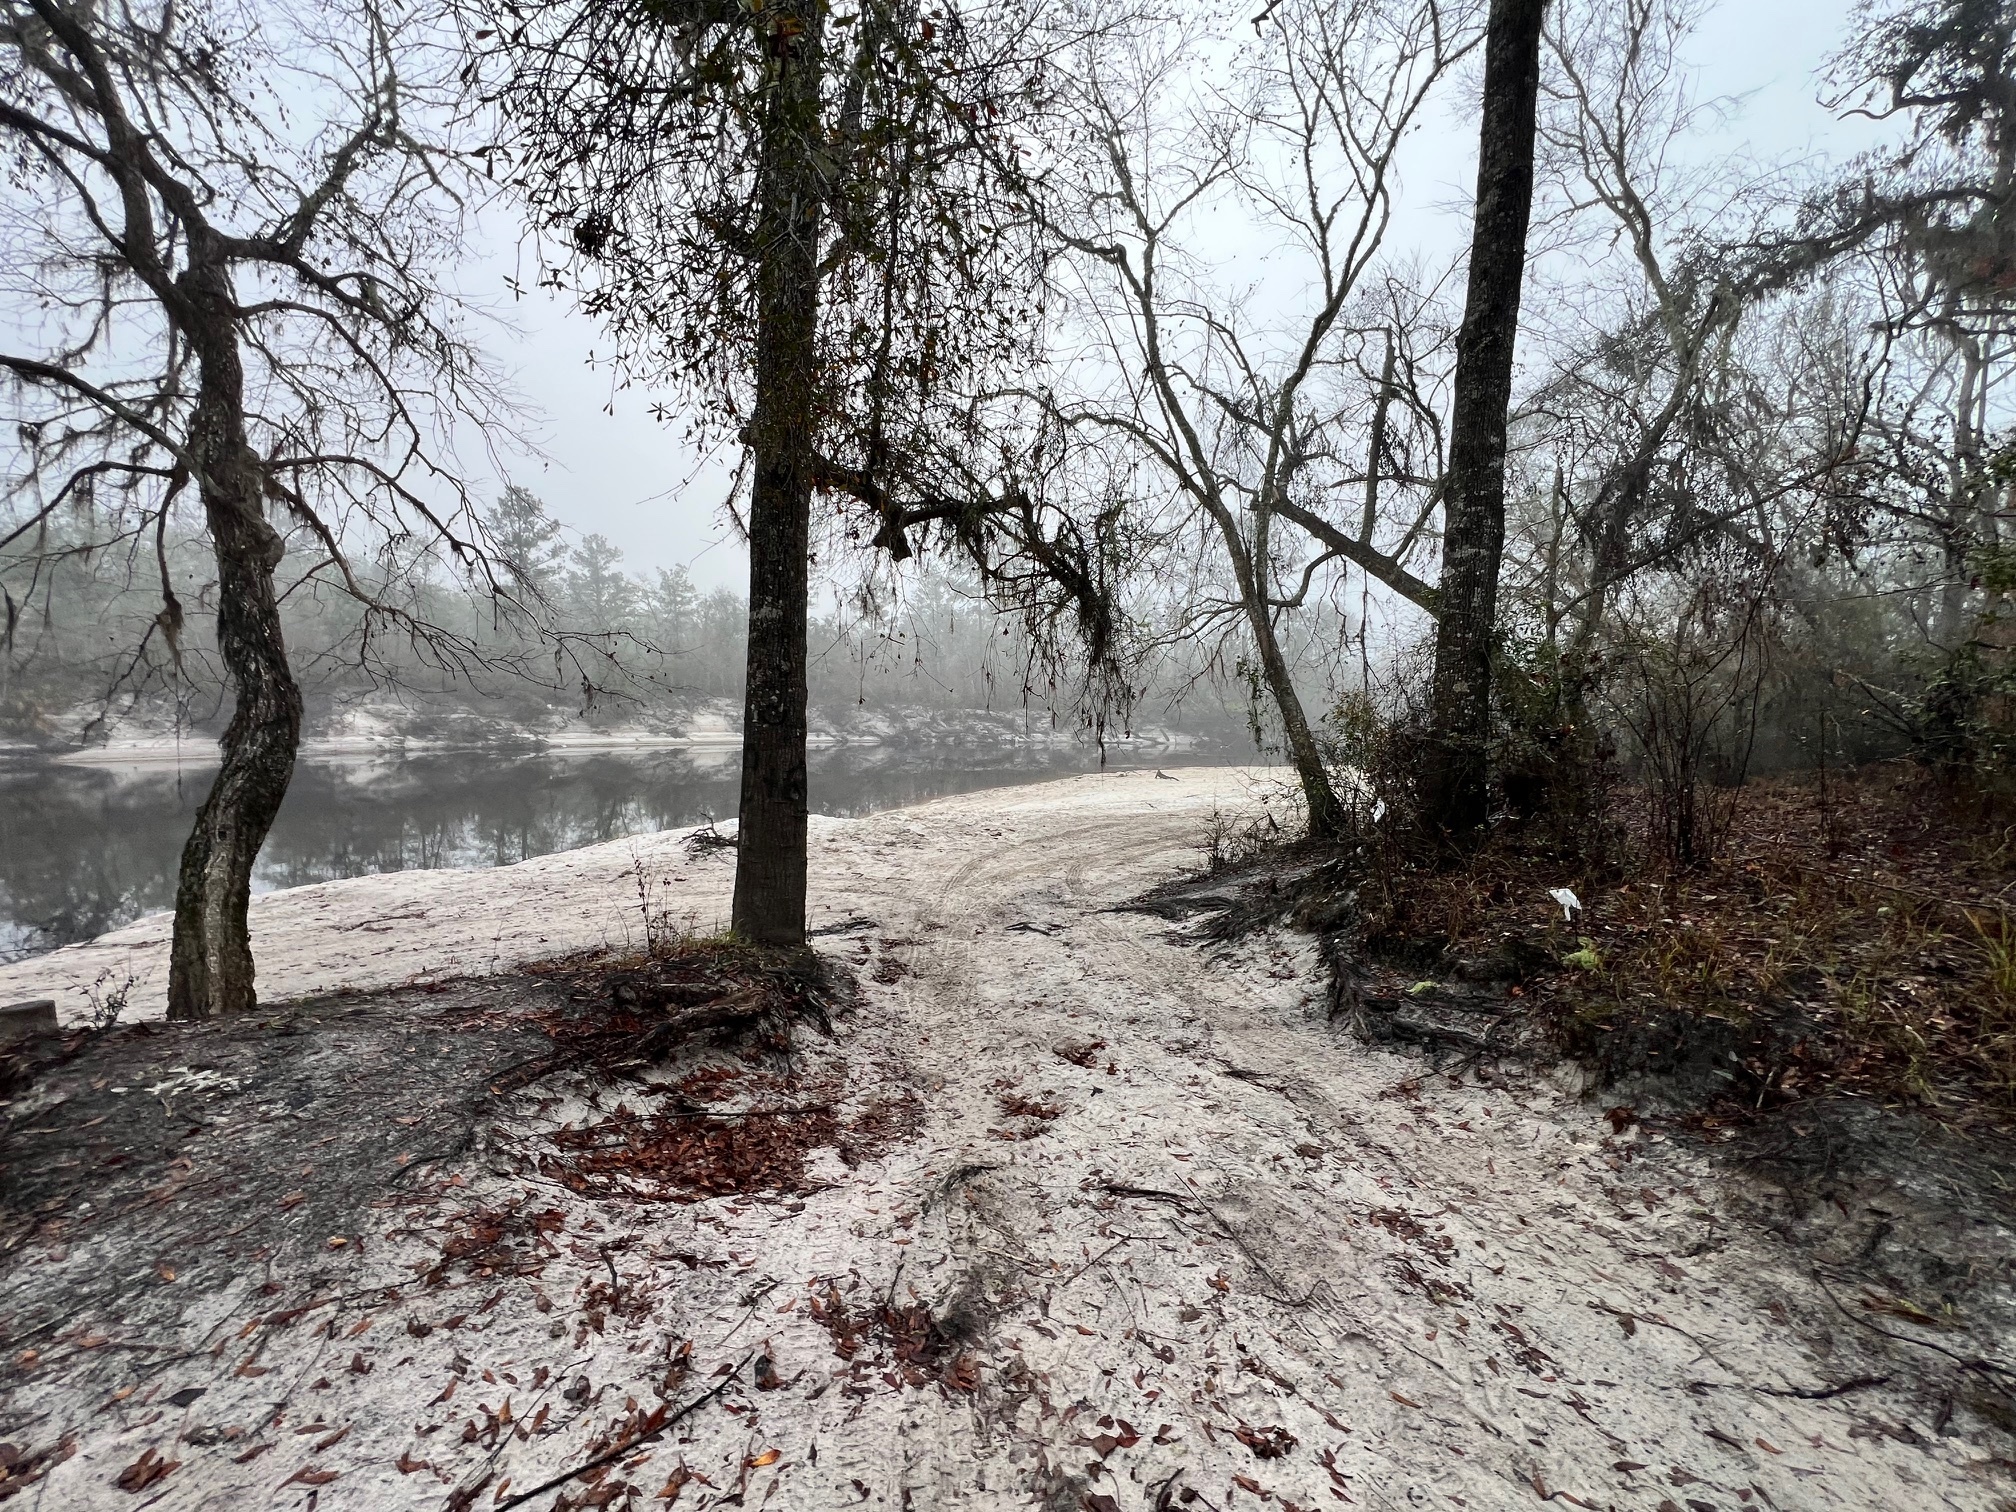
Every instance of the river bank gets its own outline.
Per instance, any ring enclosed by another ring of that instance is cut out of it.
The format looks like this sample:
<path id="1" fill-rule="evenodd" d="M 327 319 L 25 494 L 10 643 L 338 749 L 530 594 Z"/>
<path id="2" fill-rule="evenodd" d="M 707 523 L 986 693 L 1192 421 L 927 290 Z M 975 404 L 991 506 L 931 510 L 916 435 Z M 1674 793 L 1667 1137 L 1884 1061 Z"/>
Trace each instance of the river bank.
<path id="1" fill-rule="evenodd" d="M 552 853 L 733 817 L 738 803 L 739 746 L 724 744 L 686 748 L 484 748 L 303 758 L 253 873 L 254 894 L 386 872 L 497 867 Z M 215 768 L 194 763 L 56 763 L 38 755 L 0 756 L 0 963 L 91 939 L 172 905 L 181 850 Z M 809 754 L 810 803 L 823 816 L 859 815 L 944 795 L 1101 769 L 1100 752 L 1080 745 L 855 743 L 814 748 Z M 1196 753 L 1117 747 L 1105 754 L 1108 767 L 1198 763 Z"/>
<path id="2" fill-rule="evenodd" d="M 320 710 L 310 716 L 299 748 L 302 761 L 322 761 L 474 751 L 519 752 L 732 751 L 740 749 L 741 707 L 731 700 L 711 699 L 623 719 L 550 709 L 511 717 L 458 707 L 367 703 Z M 1064 750 L 1094 742 L 1078 726 L 1029 709 L 915 707 L 812 709 L 808 745 L 815 750 L 886 746 Z M 209 766 L 217 762 L 215 728 L 181 728 L 152 711 L 133 711 L 101 725 L 86 708 L 59 722 L 62 728 L 92 730 L 82 742 L 47 733 L 40 739 L 0 742 L 0 756 L 32 756 L 83 767 Z M 1193 752 L 1212 745 L 1213 736 L 1149 721 L 1137 727 L 1109 732 L 1104 743 L 1115 751 Z"/>
<path id="3" fill-rule="evenodd" d="M 638 946 L 654 919 L 704 931 L 725 914 L 730 860 L 675 833 L 479 872 L 370 877 L 258 899 L 253 922 L 269 1009 L 254 1021 L 196 1028 L 139 1023 L 8 1111 L 0 1312 L 13 1371 L 0 1414 L 30 1506 L 97 1507 L 403 1507 L 708 1506 L 1141 1509 L 1263 1507 L 2002 1508 L 2011 1494 L 2007 1438 L 1977 1405 L 1993 1374 L 1953 1360 L 2009 1352 L 1958 1317 L 1916 1340 L 1855 1261 L 1867 1225 L 2006 1258 L 2007 1225 L 1919 1222 L 1895 1197 L 1858 1201 L 1816 1249 L 1788 1195 L 1656 1124 L 1618 1127 L 1566 1071 L 1428 1075 L 1420 1059 L 1358 1045 L 1325 1020 L 1326 985 L 1308 937 L 1271 931 L 1215 948 L 1127 904 L 1195 860 L 1213 813 L 1252 813 L 1277 793 L 1264 774 L 1197 769 L 1074 777 L 815 825 L 811 897 L 821 952 L 859 984 L 831 1039 L 804 1034 L 784 1061 L 732 1062 L 661 1088 L 511 1078 L 569 989 L 521 964 L 581 948 Z M 707 1195 L 582 1190 L 554 1160 L 594 1125 L 676 1094 L 728 1121 L 813 1119 L 763 1180 Z M 140 929 L 0 971 L 0 996 L 60 992 L 72 1018 L 101 971 L 133 974 L 132 1014 L 156 1012 L 164 940 Z"/>

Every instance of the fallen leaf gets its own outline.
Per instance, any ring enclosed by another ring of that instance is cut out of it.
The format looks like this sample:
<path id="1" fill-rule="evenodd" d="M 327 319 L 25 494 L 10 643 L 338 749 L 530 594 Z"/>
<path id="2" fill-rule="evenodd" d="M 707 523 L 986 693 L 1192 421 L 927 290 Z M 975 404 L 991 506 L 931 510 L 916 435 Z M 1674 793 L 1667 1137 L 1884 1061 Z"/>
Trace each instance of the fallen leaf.
<path id="1" fill-rule="evenodd" d="M 1256 1428 L 1241 1422 L 1235 1434 L 1240 1443 L 1249 1448 L 1256 1458 L 1264 1460 L 1285 1457 L 1299 1442 L 1284 1426 Z"/>
<path id="2" fill-rule="evenodd" d="M 179 1467 L 180 1461 L 162 1459 L 151 1447 L 142 1453 L 141 1457 L 120 1473 L 115 1482 L 120 1489 L 133 1493 L 144 1491 Z"/>
<path id="3" fill-rule="evenodd" d="M 656 1499 L 667 1502 L 675 1501 L 685 1485 L 695 1477 L 683 1462 L 672 1470 L 665 1485 L 657 1495 Z"/>
<path id="4" fill-rule="evenodd" d="M 773 1447 L 746 1461 L 749 1468 L 764 1468 L 778 1461 L 781 1456 L 781 1450 Z"/>
<path id="5" fill-rule="evenodd" d="M 324 1486 L 339 1478 L 340 1472 L 319 1469 L 311 1465 L 303 1467 L 287 1480 L 281 1483 L 282 1487 L 297 1483 L 313 1487 Z"/>
<path id="6" fill-rule="evenodd" d="M 394 1464 L 402 1475 L 414 1473 L 419 1470 L 432 1468 L 430 1462 L 412 1458 L 403 1450 Z"/>
<path id="7" fill-rule="evenodd" d="M 1389 1391 L 1389 1395 L 1394 1401 L 1412 1408 L 1421 1409 L 1423 1404 L 1412 1400 L 1396 1392 Z"/>
<path id="8" fill-rule="evenodd" d="M 304 1202 L 307 1194 L 304 1190 L 296 1190 L 283 1195 L 278 1201 L 278 1206 L 283 1209 L 290 1209 Z"/>

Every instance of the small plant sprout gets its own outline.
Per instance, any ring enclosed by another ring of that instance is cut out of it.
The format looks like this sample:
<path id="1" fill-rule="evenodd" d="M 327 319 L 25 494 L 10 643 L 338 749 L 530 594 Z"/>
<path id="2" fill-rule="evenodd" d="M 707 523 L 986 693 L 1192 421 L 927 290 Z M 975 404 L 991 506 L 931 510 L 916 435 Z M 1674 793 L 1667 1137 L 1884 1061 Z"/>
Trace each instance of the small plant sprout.
<path id="1" fill-rule="evenodd" d="M 100 972 L 87 992 L 90 1024 L 95 1031 L 103 1032 L 115 1027 L 127 1007 L 131 992 L 139 979 L 130 973 L 116 985 L 108 987 L 115 974 L 109 969 Z"/>
<path id="2" fill-rule="evenodd" d="M 1574 969 L 1592 972 L 1600 971 L 1603 963 L 1593 941 L 1587 937 L 1580 937 L 1580 948 L 1563 956 L 1563 964 Z"/>

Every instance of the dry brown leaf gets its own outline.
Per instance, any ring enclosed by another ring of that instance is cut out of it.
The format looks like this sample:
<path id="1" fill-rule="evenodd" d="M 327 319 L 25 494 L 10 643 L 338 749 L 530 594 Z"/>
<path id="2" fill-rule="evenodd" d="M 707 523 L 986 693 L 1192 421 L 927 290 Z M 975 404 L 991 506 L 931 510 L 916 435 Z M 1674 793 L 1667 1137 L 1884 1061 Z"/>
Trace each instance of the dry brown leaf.
<path id="1" fill-rule="evenodd" d="M 120 1473 L 114 1483 L 121 1489 L 134 1494 L 144 1491 L 178 1468 L 181 1462 L 162 1458 L 153 1448 L 144 1451 L 140 1458 Z"/>

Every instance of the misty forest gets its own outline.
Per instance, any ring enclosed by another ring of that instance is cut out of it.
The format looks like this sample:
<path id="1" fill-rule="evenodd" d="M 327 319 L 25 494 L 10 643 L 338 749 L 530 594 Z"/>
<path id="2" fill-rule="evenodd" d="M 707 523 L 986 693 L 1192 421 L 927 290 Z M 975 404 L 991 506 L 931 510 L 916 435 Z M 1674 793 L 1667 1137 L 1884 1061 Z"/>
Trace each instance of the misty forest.
<path id="1" fill-rule="evenodd" d="M 1239 1508 L 2016 1509 L 2016 238 L 2016 0 L 1342 0 L 1005 0 L 0 0 L 0 990 L 0 1500 L 29 1508 L 934 1508 L 1125 1512 Z"/>

